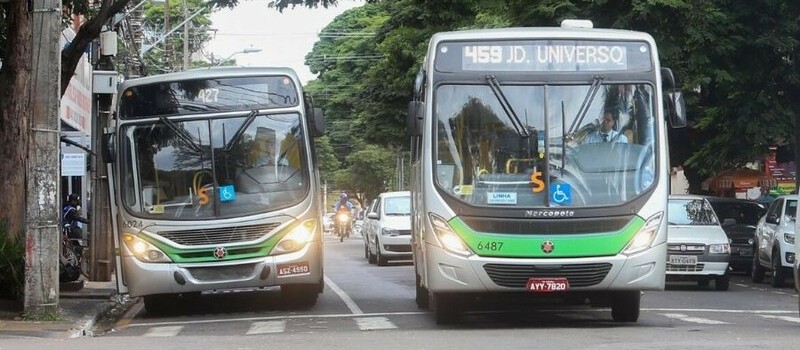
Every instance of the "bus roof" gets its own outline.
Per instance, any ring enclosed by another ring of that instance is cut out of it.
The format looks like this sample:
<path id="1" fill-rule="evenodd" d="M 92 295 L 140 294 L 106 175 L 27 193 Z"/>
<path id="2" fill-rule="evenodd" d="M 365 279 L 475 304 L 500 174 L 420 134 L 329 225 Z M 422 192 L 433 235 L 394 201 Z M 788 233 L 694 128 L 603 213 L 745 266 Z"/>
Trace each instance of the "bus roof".
<path id="1" fill-rule="evenodd" d="M 119 91 L 123 91 L 128 88 L 135 86 L 165 82 L 200 79 L 207 78 L 232 77 L 241 77 L 265 75 L 286 75 L 295 81 L 299 81 L 296 73 L 293 69 L 284 67 L 212 67 L 208 68 L 198 68 L 180 72 L 155 75 L 127 80 L 120 85 Z"/>
<path id="2" fill-rule="evenodd" d="M 494 39 L 587 39 L 620 40 L 639 40 L 654 43 L 654 39 L 647 33 L 627 30 L 613 29 L 583 28 L 541 27 L 516 27 L 512 28 L 480 29 L 435 33 L 430 41 L 435 42 L 450 40 L 471 40 Z"/>

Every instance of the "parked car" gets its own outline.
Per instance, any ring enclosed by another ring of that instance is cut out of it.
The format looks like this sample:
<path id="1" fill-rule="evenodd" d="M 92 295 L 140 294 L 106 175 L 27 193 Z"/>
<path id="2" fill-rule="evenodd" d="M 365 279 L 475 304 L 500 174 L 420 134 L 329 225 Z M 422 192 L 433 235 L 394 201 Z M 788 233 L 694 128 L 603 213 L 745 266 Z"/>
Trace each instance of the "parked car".
<path id="1" fill-rule="evenodd" d="M 757 252 L 753 261 L 752 278 L 753 282 L 762 282 L 766 271 L 772 271 L 772 284 L 775 288 L 784 286 L 787 275 L 791 273 L 795 260 L 795 232 L 797 209 L 797 195 L 780 196 L 772 201 L 765 216 L 760 219 L 756 229 L 757 243 Z"/>
<path id="2" fill-rule="evenodd" d="M 707 287 L 712 279 L 715 283 L 715 289 L 721 291 L 728 290 L 730 281 L 728 271 L 728 263 L 730 256 L 730 246 L 727 236 L 722 228 L 710 203 L 702 196 L 681 195 L 669 196 L 668 215 L 668 236 L 667 240 L 668 250 L 666 273 L 667 281 L 696 281 L 699 286 Z"/>
<path id="3" fill-rule="evenodd" d="M 367 257 L 370 263 L 376 263 L 380 266 L 384 266 L 390 260 L 411 258 L 411 247 L 410 243 L 411 233 L 411 213 L 410 192 L 405 191 L 382 193 L 376 200 L 372 209 L 366 216 L 372 221 L 365 243 Z"/>
<path id="4" fill-rule="evenodd" d="M 706 197 L 714 210 L 719 221 L 728 238 L 731 248 L 731 256 L 729 262 L 729 267 L 732 271 L 743 272 L 750 274 L 753 264 L 753 257 L 755 253 L 756 244 L 755 231 L 759 220 L 766 212 L 766 207 L 762 204 L 747 200 L 731 198 L 715 197 Z"/>

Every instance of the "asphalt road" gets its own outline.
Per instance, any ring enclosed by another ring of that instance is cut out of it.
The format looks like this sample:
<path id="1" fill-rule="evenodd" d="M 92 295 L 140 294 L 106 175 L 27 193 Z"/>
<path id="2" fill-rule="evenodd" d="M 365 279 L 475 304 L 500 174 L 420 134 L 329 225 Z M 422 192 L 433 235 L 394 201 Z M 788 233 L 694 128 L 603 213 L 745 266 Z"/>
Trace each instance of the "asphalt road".
<path id="1" fill-rule="evenodd" d="M 698 287 L 692 283 L 669 283 L 666 292 L 644 292 L 641 317 L 636 324 L 620 324 L 612 322 L 609 310 L 556 305 L 515 307 L 494 311 L 477 311 L 466 314 L 456 325 L 438 326 L 429 312 L 417 309 L 414 300 L 413 268 L 410 262 L 398 262 L 386 267 L 370 266 L 364 257 L 363 242 L 359 236 L 342 243 L 326 235 L 326 288 L 315 307 L 302 311 L 287 310 L 283 307 L 277 290 L 243 291 L 205 294 L 197 301 L 180 307 L 171 315 L 149 316 L 138 303 L 110 329 L 97 330 L 94 338 L 85 338 L 58 343 L 59 348 L 92 349 L 138 349 L 152 347 L 159 349 L 195 349 L 217 347 L 228 349 L 298 348 L 313 349 L 331 346 L 349 349 L 438 349 L 442 348 L 475 349 L 493 348 L 590 349 L 679 349 L 690 348 L 717 349 L 794 349 L 800 340 L 800 323 L 797 294 L 792 287 L 776 289 L 766 284 L 752 284 L 746 276 L 733 276 L 730 290 L 724 291 Z M 48 340 L 36 339 L 0 344 L 0 349 L 39 349 L 49 345 Z"/>

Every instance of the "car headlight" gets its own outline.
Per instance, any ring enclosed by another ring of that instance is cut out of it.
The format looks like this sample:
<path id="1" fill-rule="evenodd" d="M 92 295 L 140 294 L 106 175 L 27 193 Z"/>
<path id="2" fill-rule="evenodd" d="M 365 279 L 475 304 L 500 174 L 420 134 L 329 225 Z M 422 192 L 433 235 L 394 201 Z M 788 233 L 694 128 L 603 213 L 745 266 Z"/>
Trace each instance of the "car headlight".
<path id="1" fill-rule="evenodd" d="M 301 249 L 314 238 L 314 233 L 316 228 L 315 219 L 309 219 L 291 229 L 291 231 L 282 237 L 275 247 L 270 253 L 270 255 L 277 255 L 289 253 L 297 251 Z"/>
<path id="2" fill-rule="evenodd" d="M 786 243 L 790 244 L 794 244 L 795 242 L 795 234 L 793 233 L 784 233 L 784 239 Z"/>
<path id="3" fill-rule="evenodd" d="M 663 216 L 663 212 L 658 212 L 647 219 L 642 228 L 640 229 L 623 250 L 622 253 L 626 255 L 632 255 L 650 248 L 657 235 Z"/>
<path id="4" fill-rule="evenodd" d="M 727 244 L 713 244 L 709 245 L 709 253 L 712 254 L 730 254 L 730 245 L 726 243 Z"/>
<path id="5" fill-rule="evenodd" d="M 444 249 L 451 253 L 466 257 L 473 255 L 473 253 L 469 248 L 453 230 L 445 220 L 438 216 L 432 213 L 428 213 L 436 236 Z"/>
<path id="6" fill-rule="evenodd" d="M 753 238 L 749 238 L 748 240 L 748 244 L 753 245 L 755 241 L 754 240 Z"/>
<path id="7" fill-rule="evenodd" d="M 169 263 L 173 261 L 161 250 L 152 244 L 140 238 L 133 234 L 125 233 L 122 240 L 126 246 L 134 255 L 139 261 L 147 263 Z"/>
<path id="8" fill-rule="evenodd" d="M 388 228 L 384 228 L 381 230 L 381 234 L 385 236 L 397 236 L 399 235 L 399 231 L 394 229 Z"/>

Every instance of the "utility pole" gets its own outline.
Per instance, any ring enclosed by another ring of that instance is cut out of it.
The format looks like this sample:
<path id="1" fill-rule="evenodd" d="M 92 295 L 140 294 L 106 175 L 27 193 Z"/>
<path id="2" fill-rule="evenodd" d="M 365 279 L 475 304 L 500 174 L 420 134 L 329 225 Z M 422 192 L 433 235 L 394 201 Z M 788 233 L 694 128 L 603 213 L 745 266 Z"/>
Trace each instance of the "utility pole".
<path id="1" fill-rule="evenodd" d="M 59 44 L 61 30 L 62 0 L 34 0 L 32 4 L 33 33 L 32 48 L 32 75 L 30 83 L 32 116 L 30 126 L 26 188 L 25 261 L 24 313 L 31 315 L 56 314 L 58 310 L 59 296 L 59 283 L 60 211 L 59 205 L 60 185 L 59 151 L 60 143 L 60 122 L 59 118 L 61 54 Z"/>
<path id="2" fill-rule="evenodd" d="M 170 40 L 166 37 L 164 56 L 166 71 L 169 72 L 171 71 L 171 65 L 172 61 L 171 58 L 172 46 Z M 164 6 L 164 33 L 170 33 L 170 0 L 166 0 Z"/>
<path id="3" fill-rule="evenodd" d="M 183 44 L 183 56 L 182 54 L 183 62 L 183 71 L 189 69 L 189 61 L 190 63 L 189 56 L 189 23 L 186 23 L 183 27 L 184 31 Z M 189 20 L 189 15 L 188 6 L 186 0 L 183 0 L 183 6 L 184 20 Z"/>

